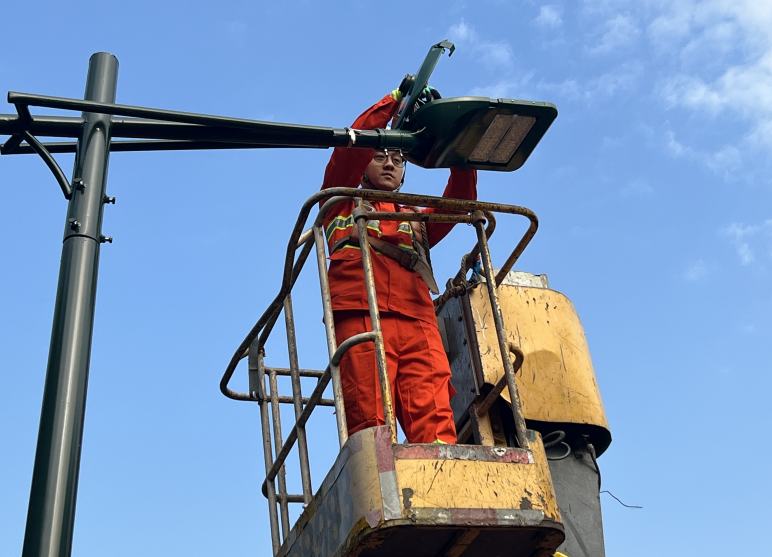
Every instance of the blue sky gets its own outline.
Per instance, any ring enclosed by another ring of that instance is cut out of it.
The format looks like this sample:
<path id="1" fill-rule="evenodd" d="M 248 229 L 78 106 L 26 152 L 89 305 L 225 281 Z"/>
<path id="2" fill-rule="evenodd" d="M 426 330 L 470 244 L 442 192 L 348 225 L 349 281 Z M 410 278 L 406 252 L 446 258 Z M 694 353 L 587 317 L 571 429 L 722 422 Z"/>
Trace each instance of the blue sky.
<path id="1" fill-rule="evenodd" d="M 0 89 L 81 98 L 90 54 L 109 51 L 120 59 L 118 99 L 120 103 L 288 122 L 343 127 L 417 68 L 430 45 L 447 37 L 458 45 L 454 56 L 440 60 L 432 82 L 445 96 L 480 95 L 556 103 L 560 115 L 525 166 L 513 174 L 480 174 L 479 198 L 528 206 L 540 216 L 541 227 L 517 268 L 549 275 L 551 286 L 571 297 L 583 321 L 615 441 L 600 461 L 605 489 L 642 510 L 628 509 L 602 495 L 608 555 L 717 555 L 758 552 L 759 538 L 736 535 L 738 516 L 762 525 L 770 520 L 766 432 L 768 410 L 772 252 L 772 6 L 763 0 L 522 2 L 486 1 L 441 3 L 309 2 L 6 2 L 0 9 L 4 29 Z M 118 203 L 105 209 L 104 233 L 115 238 L 102 252 L 73 555 L 253 555 L 268 552 L 267 506 L 259 491 L 263 468 L 256 406 L 226 400 L 216 384 L 233 351 L 278 290 L 281 257 L 298 208 L 320 186 L 327 150 L 258 151 L 116 154 L 111 157 L 108 190 Z M 0 455 L 0 554 L 17 556 L 21 550 L 55 294 L 66 204 L 45 165 L 33 156 L 0 157 L 7 234 L 0 250 L 4 272 L 0 274 Z M 323 368 L 326 353 L 315 269 L 309 265 L 295 292 L 302 367 Z M 312 422 L 313 485 L 317 487 L 335 456 L 334 419 L 324 408 Z M 474 242 L 470 228 L 457 227 L 433 255 L 439 282 L 455 273 L 460 253 Z M 406 191 L 441 194 L 447 172 L 409 168 Z M 494 261 L 504 258 L 526 225 L 503 218 L 492 243 Z M 286 365 L 286 352 L 279 330 L 268 347 L 268 364 Z M 68 175 L 73 157 L 59 156 Z M 244 369 L 233 382 L 246 389 Z"/>

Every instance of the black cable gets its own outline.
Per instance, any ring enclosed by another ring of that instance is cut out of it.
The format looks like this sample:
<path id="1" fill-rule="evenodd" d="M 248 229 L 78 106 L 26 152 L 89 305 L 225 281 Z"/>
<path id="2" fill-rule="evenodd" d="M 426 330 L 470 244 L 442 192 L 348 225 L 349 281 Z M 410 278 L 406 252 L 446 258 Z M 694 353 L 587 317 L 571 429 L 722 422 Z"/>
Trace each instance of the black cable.
<path id="1" fill-rule="evenodd" d="M 628 505 L 624 503 L 610 491 L 606 490 L 601 491 L 601 475 L 600 470 L 598 466 L 594 447 L 591 443 L 587 443 L 587 448 L 592 460 L 595 467 L 595 470 L 598 476 L 598 485 L 599 493 L 607 493 L 610 495 L 625 507 L 630 508 L 637 508 L 642 509 L 642 506 L 632 505 Z"/>
<path id="2" fill-rule="evenodd" d="M 642 506 L 632 505 L 628 505 L 623 502 L 617 497 L 614 494 L 607 490 L 606 490 L 599 492 L 602 493 L 607 493 L 610 495 L 615 499 L 622 505 L 625 507 L 630 508 L 636 508 L 640 509 L 644 508 Z"/>
<path id="3" fill-rule="evenodd" d="M 551 456 L 547 453 L 547 459 L 552 461 L 561 460 L 569 456 L 572 451 L 571 447 L 563 441 L 566 436 L 565 432 L 561 430 L 556 430 L 549 433 L 542 438 L 545 451 L 559 444 L 565 445 L 565 452 L 559 456 Z"/>
<path id="4" fill-rule="evenodd" d="M 566 435 L 564 431 L 559 430 L 555 430 L 542 437 L 542 441 L 545 449 L 551 448 L 551 447 L 556 445 L 565 439 Z M 555 438 L 551 439 L 553 435 Z"/>
<path id="5" fill-rule="evenodd" d="M 597 463 L 594 445 L 588 441 L 586 446 L 588 451 L 592 459 L 596 472 L 598 476 L 598 488 L 600 493 L 601 487 L 601 473 Z"/>

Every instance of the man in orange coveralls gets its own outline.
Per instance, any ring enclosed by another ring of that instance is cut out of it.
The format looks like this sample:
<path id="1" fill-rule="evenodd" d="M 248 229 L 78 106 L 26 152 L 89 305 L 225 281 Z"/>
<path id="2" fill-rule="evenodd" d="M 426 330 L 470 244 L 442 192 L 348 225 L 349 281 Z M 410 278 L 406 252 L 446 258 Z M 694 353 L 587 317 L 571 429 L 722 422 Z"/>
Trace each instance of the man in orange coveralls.
<path id="1" fill-rule="evenodd" d="M 371 247 L 374 277 L 386 354 L 387 366 L 395 412 L 409 443 L 455 443 L 457 439 L 450 400 L 456 392 L 450 381 L 451 373 L 438 329 L 433 304 L 427 284 L 419 273 L 401 265 L 397 260 Z M 369 312 L 356 224 L 352 216 L 354 200 L 340 203 L 330 210 L 324 222 L 330 256 L 329 279 L 337 343 L 354 335 L 372 330 Z M 353 347 L 343 358 L 340 369 L 349 434 L 385 423 L 375 355 L 374 344 L 368 342 Z M 402 184 L 405 160 L 398 151 L 380 152 L 364 149 L 336 148 L 326 168 L 322 189 L 334 187 L 358 187 L 394 191 Z M 407 250 L 415 250 L 414 238 L 420 233 L 407 221 L 368 221 L 368 235 Z M 397 112 L 403 94 L 396 90 L 362 113 L 352 126 L 353 130 L 384 128 Z M 476 200 L 476 171 L 452 168 L 443 197 Z M 426 223 L 428 242 L 432 247 L 449 233 L 454 224 Z M 375 211 L 406 211 L 397 204 L 374 201 L 371 205 Z M 449 212 L 427 208 L 423 212 Z"/>

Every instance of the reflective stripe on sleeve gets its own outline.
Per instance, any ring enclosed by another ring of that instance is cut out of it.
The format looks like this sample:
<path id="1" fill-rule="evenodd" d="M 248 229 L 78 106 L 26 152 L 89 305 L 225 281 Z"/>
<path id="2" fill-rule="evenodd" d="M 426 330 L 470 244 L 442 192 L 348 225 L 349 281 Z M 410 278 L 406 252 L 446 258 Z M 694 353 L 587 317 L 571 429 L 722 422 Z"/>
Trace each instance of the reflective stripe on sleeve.
<path id="1" fill-rule="evenodd" d="M 330 223 L 325 231 L 327 240 L 329 241 L 336 230 L 345 230 L 353 226 L 354 221 L 352 215 L 347 216 L 349 217 L 336 216 Z"/>
<path id="2" fill-rule="evenodd" d="M 411 226 L 409 222 L 401 222 L 398 227 L 398 232 L 400 232 L 408 234 L 413 235 L 413 231 Z"/>

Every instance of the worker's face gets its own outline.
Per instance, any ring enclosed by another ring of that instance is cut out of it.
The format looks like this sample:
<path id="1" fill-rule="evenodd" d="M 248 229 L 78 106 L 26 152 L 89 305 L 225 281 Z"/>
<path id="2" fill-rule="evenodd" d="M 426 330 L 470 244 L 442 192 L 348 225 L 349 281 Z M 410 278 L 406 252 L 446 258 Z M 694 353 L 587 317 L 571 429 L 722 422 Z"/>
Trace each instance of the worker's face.
<path id="1" fill-rule="evenodd" d="M 366 174 L 370 183 L 365 185 L 373 188 L 385 191 L 393 191 L 398 188 L 401 182 L 404 169 L 404 159 L 398 151 L 376 151 L 373 158 L 367 167 Z"/>

